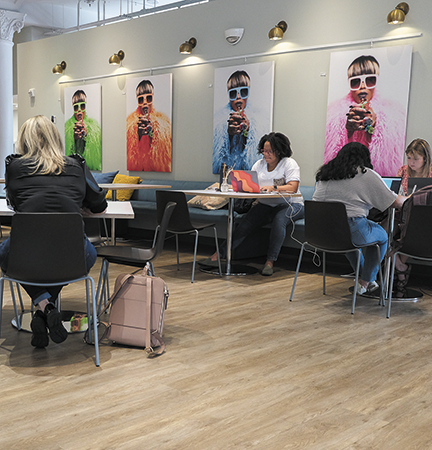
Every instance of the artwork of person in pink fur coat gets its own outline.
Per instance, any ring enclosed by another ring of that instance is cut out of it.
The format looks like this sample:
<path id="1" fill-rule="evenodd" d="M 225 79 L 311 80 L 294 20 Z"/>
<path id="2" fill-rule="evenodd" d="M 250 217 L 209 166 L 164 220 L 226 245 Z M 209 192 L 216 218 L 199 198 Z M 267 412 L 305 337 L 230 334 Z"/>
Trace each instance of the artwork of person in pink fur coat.
<path id="1" fill-rule="evenodd" d="M 395 176 L 403 161 L 405 138 L 406 115 L 403 108 L 399 103 L 380 96 L 377 87 L 379 79 L 380 66 L 375 57 L 363 55 L 355 59 L 348 68 L 347 72 L 350 91 L 345 97 L 330 104 L 327 110 L 327 119 L 324 164 L 332 160 L 343 146 L 350 142 L 359 142 L 369 148 L 374 169 L 382 176 Z"/>

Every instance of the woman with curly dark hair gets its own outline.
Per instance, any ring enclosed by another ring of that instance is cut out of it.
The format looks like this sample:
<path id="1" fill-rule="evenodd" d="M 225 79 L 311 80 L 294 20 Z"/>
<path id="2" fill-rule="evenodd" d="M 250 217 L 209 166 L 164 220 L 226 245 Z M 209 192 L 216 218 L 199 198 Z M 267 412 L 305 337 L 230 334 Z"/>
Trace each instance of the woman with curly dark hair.
<path id="1" fill-rule="evenodd" d="M 301 195 L 294 197 L 284 197 L 280 194 L 285 192 L 300 194 L 299 188 L 300 180 L 300 169 L 297 163 L 292 157 L 292 151 L 290 142 L 287 136 L 279 132 L 272 132 L 261 137 L 258 147 L 258 154 L 263 156 L 253 165 L 252 170 L 257 172 L 261 192 L 275 192 L 274 198 L 260 198 L 242 219 L 233 234 L 232 249 L 236 248 L 255 230 L 267 224 L 271 224 L 270 238 L 267 253 L 267 259 L 261 272 L 265 276 L 271 276 L 273 272 L 273 264 L 277 259 L 286 236 L 287 230 L 292 228 L 295 221 L 304 217 L 303 197 Z M 213 264 L 217 259 L 217 252 L 201 264 Z M 221 258 L 226 257 L 226 241 L 220 246 Z"/>
<path id="2" fill-rule="evenodd" d="M 406 198 L 392 192 L 386 185 L 380 176 L 373 169 L 368 148 L 362 144 L 353 142 L 345 145 L 334 158 L 320 168 L 316 175 L 316 186 L 313 200 L 320 201 L 337 201 L 345 204 L 353 243 L 355 245 L 363 245 L 375 242 L 380 243 L 381 261 L 386 253 L 388 239 L 386 231 L 378 224 L 367 219 L 369 211 L 373 206 L 382 212 L 390 207 L 401 207 Z M 361 295 L 377 289 L 376 277 L 379 269 L 376 256 L 375 247 L 365 247 L 362 251 L 362 256 L 360 264 L 360 277 L 357 292 Z M 347 257 L 354 270 L 356 266 L 356 256 L 352 253 L 347 253 Z"/>

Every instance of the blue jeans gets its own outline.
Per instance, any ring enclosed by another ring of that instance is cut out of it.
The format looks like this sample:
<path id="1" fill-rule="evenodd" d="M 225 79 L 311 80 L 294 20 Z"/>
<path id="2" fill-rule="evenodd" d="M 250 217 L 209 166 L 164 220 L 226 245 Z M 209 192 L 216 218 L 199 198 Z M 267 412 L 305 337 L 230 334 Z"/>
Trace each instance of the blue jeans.
<path id="1" fill-rule="evenodd" d="M 378 224 L 369 220 L 364 217 L 354 217 L 348 219 L 351 232 L 352 241 L 354 245 L 363 245 L 376 242 L 380 247 L 380 261 L 382 261 L 386 253 L 388 238 L 386 231 Z M 360 279 L 370 282 L 376 280 L 379 267 L 376 246 L 362 248 L 360 264 Z M 346 256 L 354 270 L 356 270 L 357 254 L 353 252 L 349 252 Z"/>
<path id="2" fill-rule="evenodd" d="M 22 286 L 32 299 L 34 305 L 37 305 L 41 300 L 53 298 L 53 302 L 57 298 L 63 286 L 52 286 L 46 287 L 26 285 L 23 284 Z M 97 253 L 95 248 L 92 244 L 85 235 L 85 251 L 87 272 L 89 272 L 95 263 L 97 258 Z M 10 239 L 9 237 L 0 244 L 0 266 L 3 272 L 7 272 L 7 268 L 10 245 Z"/>
<path id="3" fill-rule="evenodd" d="M 304 207 L 302 203 L 284 203 L 275 206 L 271 206 L 260 203 L 255 204 L 242 219 L 233 233 L 232 246 L 233 250 L 241 244 L 246 237 L 253 231 L 271 222 L 271 228 L 269 246 L 267 252 L 267 260 L 276 261 L 287 233 L 287 229 L 291 230 L 293 226 L 294 221 L 304 218 Z M 220 247 L 222 257 L 226 257 L 226 241 Z"/>

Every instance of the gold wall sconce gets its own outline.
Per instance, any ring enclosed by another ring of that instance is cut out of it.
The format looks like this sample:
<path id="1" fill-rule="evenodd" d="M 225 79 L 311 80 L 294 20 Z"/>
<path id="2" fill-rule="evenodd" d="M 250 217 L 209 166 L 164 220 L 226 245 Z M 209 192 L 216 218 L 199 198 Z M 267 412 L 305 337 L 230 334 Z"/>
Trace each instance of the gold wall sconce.
<path id="1" fill-rule="evenodd" d="M 400 24 L 404 22 L 405 18 L 409 11 L 409 5 L 404 2 L 400 2 L 395 8 L 395 9 L 390 12 L 387 17 L 387 22 L 390 24 Z"/>
<path id="2" fill-rule="evenodd" d="M 197 43 L 197 40 L 193 37 L 184 43 L 180 45 L 179 49 L 180 53 L 185 54 L 190 54 L 195 47 Z"/>
<path id="3" fill-rule="evenodd" d="M 59 64 L 57 64 L 53 67 L 52 71 L 53 73 L 58 75 L 62 74 L 65 69 L 66 69 L 67 65 L 65 61 L 63 61 Z"/>
<path id="4" fill-rule="evenodd" d="M 120 50 L 118 53 L 114 53 L 109 59 L 109 64 L 114 65 L 120 65 L 122 60 L 124 59 L 125 55 L 124 51 Z"/>
<path id="5" fill-rule="evenodd" d="M 280 21 L 276 26 L 269 31 L 268 36 L 270 40 L 280 40 L 282 39 L 284 34 L 288 28 L 288 24 L 284 21 Z"/>

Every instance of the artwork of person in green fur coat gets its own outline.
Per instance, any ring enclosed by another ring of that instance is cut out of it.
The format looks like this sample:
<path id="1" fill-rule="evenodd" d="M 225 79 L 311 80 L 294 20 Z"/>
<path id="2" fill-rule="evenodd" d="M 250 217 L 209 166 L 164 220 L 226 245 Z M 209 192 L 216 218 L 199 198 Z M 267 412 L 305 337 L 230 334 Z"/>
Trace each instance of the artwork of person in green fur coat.
<path id="1" fill-rule="evenodd" d="M 77 90 L 72 97 L 73 111 L 73 116 L 66 121 L 65 126 L 65 151 L 66 155 L 70 155 L 76 153 L 82 156 L 86 161 L 87 166 L 91 170 L 101 170 L 101 129 L 97 120 L 88 117 L 86 113 L 87 97 L 83 90 Z"/>

